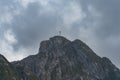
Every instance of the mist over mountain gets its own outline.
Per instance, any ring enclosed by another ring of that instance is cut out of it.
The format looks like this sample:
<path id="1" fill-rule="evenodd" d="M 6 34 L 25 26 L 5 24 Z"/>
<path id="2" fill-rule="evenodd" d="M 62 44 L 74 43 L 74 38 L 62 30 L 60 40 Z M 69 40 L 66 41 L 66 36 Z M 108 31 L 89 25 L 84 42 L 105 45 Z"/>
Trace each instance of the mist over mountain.
<path id="1" fill-rule="evenodd" d="M 90 48 L 83 42 L 82 41 L 77 39 L 73 41 L 71 41 L 62 36 L 55 36 L 53 37 L 52 37 L 48 40 L 42 41 L 40 44 L 40 46 L 38 54 L 29 56 L 20 61 L 17 61 L 10 63 L 1 55 L 0 56 L 0 80 L 120 80 L 120 70 L 106 57 L 100 57 Z"/>

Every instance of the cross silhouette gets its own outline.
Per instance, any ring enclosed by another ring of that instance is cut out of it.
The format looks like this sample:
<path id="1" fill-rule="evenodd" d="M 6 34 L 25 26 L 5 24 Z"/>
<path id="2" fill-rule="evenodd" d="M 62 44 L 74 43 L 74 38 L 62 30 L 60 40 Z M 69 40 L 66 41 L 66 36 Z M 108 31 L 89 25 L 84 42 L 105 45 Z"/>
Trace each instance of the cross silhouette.
<path id="1" fill-rule="evenodd" d="M 59 31 L 59 35 L 61 36 L 61 31 Z"/>

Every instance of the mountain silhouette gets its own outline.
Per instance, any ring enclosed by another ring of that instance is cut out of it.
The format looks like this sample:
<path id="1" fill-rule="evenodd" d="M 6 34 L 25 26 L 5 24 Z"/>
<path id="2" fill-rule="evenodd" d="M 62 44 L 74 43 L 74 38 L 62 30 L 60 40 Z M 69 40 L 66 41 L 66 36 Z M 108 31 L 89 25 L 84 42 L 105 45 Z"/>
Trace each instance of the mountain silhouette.
<path id="1" fill-rule="evenodd" d="M 93 50 L 88 47 L 85 43 L 80 40 L 77 39 L 73 41 L 71 41 L 62 36 L 55 36 L 47 40 L 43 41 L 40 43 L 40 47 L 38 53 L 38 54 L 29 56 L 20 61 L 17 61 L 10 63 L 4 58 L 3 60 L 0 56 L 0 79 L 1 80 L 120 80 L 120 71 L 109 59 L 105 57 L 101 57 L 97 56 Z M 11 72 L 12 70 L 12 74 L 15 77 L 9 78 L 8 76 L 8 79 L 6 78 L 2 79 L 2 77 L 3 76 L 10 75 L 11 73 L 7 74 L 5 73 L 6 71 L 6 69 L 3 64 L 7 64 L 10 69 Z M 2 54 L 1 56 L 3 57 Z M 10 64 L 11 66 L 9 66 Z M 12 66 L 12 68 L 10 67 Z M 1 73 L 2 75 L 1 77 Z"/>

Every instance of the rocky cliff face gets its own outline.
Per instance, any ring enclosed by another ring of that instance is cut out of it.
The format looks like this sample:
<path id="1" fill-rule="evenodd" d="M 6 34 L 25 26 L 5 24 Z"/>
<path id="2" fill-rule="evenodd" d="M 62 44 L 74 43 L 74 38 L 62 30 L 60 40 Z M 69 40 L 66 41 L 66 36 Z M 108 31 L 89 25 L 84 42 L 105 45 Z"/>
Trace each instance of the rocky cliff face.
<path id="1" fill-rule="evenodd" d="M 70 41 L 65 38 L 61 36 L 56 36 L 49 39 L 50 40 L 43 41 L 41 42 L 38 54 L 36 55 L 32 55 L 20 61 L 14 62 L 12 64 L 15 68 L 22 80 L 120 80 L 120 70 L 114 66 L 110 60 L 108 58 L 104 57 L 102 58 L 96 55 L 86 44 L 79 40 Z"/>
<path id="2" fill-rule="evenodd" d="M 11 64 L 1 55 L 0 56 L 0 80 L 20 80 L 20 78 L 17 72 Z"/>

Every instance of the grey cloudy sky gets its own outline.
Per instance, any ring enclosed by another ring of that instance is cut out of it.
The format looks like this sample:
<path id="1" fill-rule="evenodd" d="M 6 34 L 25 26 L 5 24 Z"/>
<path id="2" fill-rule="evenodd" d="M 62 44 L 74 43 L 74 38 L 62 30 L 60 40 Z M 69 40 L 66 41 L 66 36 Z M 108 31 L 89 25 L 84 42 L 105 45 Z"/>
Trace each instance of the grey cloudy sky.
<path id="1" fill-rule="evenodd" d="M 111 59 L 111 61 L 119 67 L 120 67 L 120 0 L 0 0 L 0 53 L 4 55 L 9 61 L 18 60 L 19 60 L 27 56 L 32 54 L 36 54 L 38 50 L 40 41 L 47 39 L 50 37 L 57 35 L 59 30 L 63 31 L 62 32 L 62 35 L 66 37 L 71 40 L 78 39 L 80 39 L 89 45 L 98 55 L 102 57 L 105 56 Z"/>

